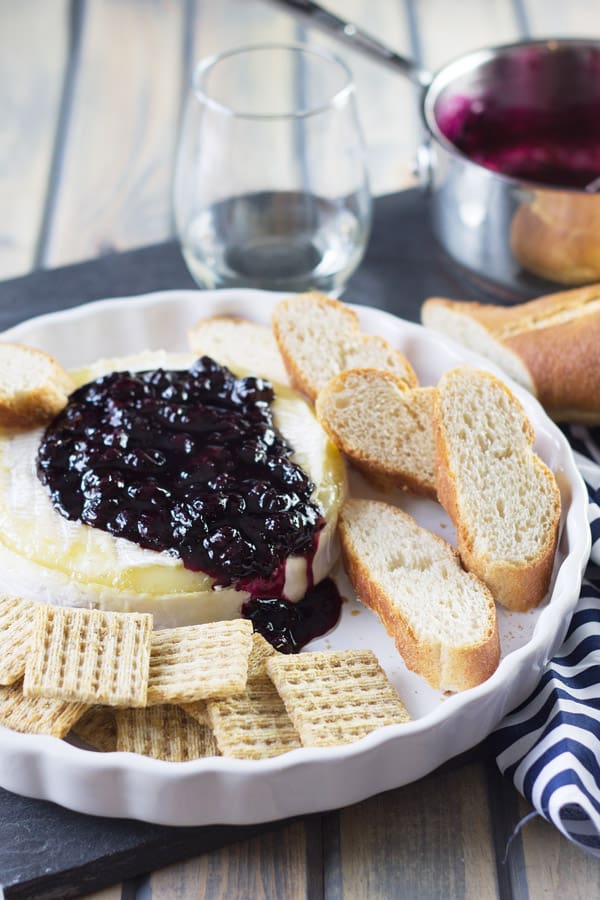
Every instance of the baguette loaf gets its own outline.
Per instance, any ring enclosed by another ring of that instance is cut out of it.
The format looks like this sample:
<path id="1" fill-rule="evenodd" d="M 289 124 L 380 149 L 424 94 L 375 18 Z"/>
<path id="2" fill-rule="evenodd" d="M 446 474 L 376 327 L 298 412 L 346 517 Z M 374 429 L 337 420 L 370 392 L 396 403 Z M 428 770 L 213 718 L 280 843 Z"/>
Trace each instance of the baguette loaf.
<path id="1" fill-rule="evenodd" d="M 189 347 L 199 356 L 208 355 L 221 364 L 236 369 L 240 359 L 246 360 L 246 368 L 253 373 L 281 384 L 289 385 L 289 379 L 275 339 L 272 332 L 268 327 L 237 317 L 212 317 L 198 322 L 188 332 Z"/>
<path id="2" fill-rule="evenodd" d="M 535 394 L 554 420 L 600 424 L 600 284 L 545 296 L 529 302 L 509 307 L 431 298 L 423 304 L 421 315 L 424 324 L 446 334 L 497 363 L 508 375 Z"/>
<path id="3" fill-rule="evenodd" d="M 0 342 L 0 425 L 12 427 L 26 427 L 48 422 L 66 405 L 68 395 L 74 388 L 74 384 L 70 376 L 57 360 L 45 352 L 25 345 Z"/>
<path id="4" fill-rule="evenodd" d="M 393 639 L 408 668 L 422 675 L 436 689 L 459 691 L 479 684 L 493 673 L 499 663 L 499 641 L 495 606 L 490 591 L 474 576 L 464 571 L 454 548 L 432 533 L 418 526 L 412 517 L 393 506 L 377 501 L 350 499 L 343 505 L 340 518 L 340 533 L 343 553 L 350 579 L 361 601 L 374 610 Z"/>
<path id="5" fill-rule="evenodd" d="M 566 285 L 578 285 L 597 280 L 600 276 L 600 196 L 593 193 L 543 190 L 535 193 L 532 201 L 521 204 L 514 216 L 511 226 L 511 248 L 514 255 L 524 268 L 543 278 Z"/>
<path id="6" fill-rule="evenodd" d="M 316 416 L 332 441 L 368 479 L 383 487 L 401 487 L 426 496 L 436 497 L 434 466 L 435 449 L 433 439 L 432 418 L 434 387 L 408 388 L 405 382 L 392 373 L 373 369 L 351 369 L 333 377 L 318 394 L 316 402 Z"/>
<path id="7" fill-rule="evenodd" d="M 464 566 L 487 584 L 496 600 L 511 610 L 523 611 L 538 605 L 547 593 L 552 572 L 560 515 L 560 494 L 553 474 L 532 450 L 534 432 L 521 404 L 501 381 L 488 373 L 465 366 L 445 373 L 440 380 L 434 400 L 434 437 L 436 445 L 436 480 L 439 499 L 456 526 L 458 549 Z"/>
<path id="8" fill-rule="evenodd" d="M 393 372 L 410 387 L 418 386 L 417 377 L 405 356 L 382 338 L 361 332 L 358 317 L 355 312 L 340 302 L 315 292 L 294 295 L 276 305 L 273 315 L 273 330 L 292 385 L 314 401 L 318 393 L 334 375 L 351 368 L 371 367 Z"/>

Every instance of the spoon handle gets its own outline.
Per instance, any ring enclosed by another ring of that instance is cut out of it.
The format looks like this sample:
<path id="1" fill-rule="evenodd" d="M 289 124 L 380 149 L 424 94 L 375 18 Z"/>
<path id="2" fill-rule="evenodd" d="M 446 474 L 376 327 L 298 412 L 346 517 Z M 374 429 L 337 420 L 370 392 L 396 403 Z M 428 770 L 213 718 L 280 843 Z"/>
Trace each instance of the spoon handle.
<path id="1" fill-rule="evenodd" d="M 330 34 L 379 62 L 383 63 L 403 74 L 420 87 L 427 88 L 432 80 L 431 74 L 412 60 L 399 54 L 351 22 L 344 20 L 310 0 L 268 0 L 276 5 L 308 21 L 313 25 Z"/>

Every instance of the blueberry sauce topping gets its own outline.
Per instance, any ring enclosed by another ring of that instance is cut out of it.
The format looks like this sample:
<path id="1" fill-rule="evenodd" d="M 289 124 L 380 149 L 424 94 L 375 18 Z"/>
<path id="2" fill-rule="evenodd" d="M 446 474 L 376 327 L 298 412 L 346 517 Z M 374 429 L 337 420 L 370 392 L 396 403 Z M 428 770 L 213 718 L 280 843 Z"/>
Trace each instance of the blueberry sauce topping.
<path id="1" fill-rule="evenodd" d="M 254 597 L 242 606 L 242 615 L 252 621 L 254 630 L 259 632 L 281 653 L 296 653 L 312 639 L 330 630 L 338 621 L 341 609 L 341 598 L 335 582 L 330 579 L 326 579 L 309 589 L 303 598 L 297 604 L 277 598 L 258 598 Z"/>
<path id="2" fill-rule="evenodd" d="M 233 585 L 257 597 L 283 594 L 285 559 L 292 554 L 312 559 L 324 520 L 317 506 L 310 499 L 314 487 L 304 471 L 291 460 L 292 450 L 275 430 L 271 406 L 274 396 L 271 384 L 257 377 L 236 378 L 230 371 L 204 356 L 184 371 L 113 372 L 81 387 L 72 394 L 66 407 L 46 429 L 38 454 L 38 473 L 59 513 L 156 551 L 168 551 L 180 557 L 187 569 L 206 572 L 221 586 Z"/>

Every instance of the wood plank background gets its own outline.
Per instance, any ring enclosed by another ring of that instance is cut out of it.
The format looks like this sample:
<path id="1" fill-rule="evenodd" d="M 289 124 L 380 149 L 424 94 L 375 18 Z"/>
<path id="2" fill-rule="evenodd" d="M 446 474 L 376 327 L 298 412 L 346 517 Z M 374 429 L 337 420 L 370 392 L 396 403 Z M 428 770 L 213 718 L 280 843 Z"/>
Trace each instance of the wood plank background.
<path id="1" fill-rule="evenodd" d="M 308 39 L 344 55 L 355 75 L 361 119 L 368 143 L 371 184 L 377 195 L 414 185 L 411 167 L 420 132 L 417 95 L 404 79 L 302 25 L 261 0 L 0 0 L 0 236 L 0 279 L 166 239 L 174 235 L 171 196 L 177 134 L 195 60 L 243 43 Z M 586 898 L 600 897 L 600 864 L 578 850 L 539 817 L 527 822 L 506 851 L 513 827 L 531 811 L 489 761 L 474 761 L 436 773 L 420 782 L 340 811 L 309 819 L 92 895 L 98 900 L 187 900 L 193 898 L 348 898 L 354 900 L 386 898 L 501 898 Z M 323 4 L 433 70 L 469 49 L 526 38 L 567 35 L 600 37 L 599 0 L 329 0 Z"/>
<path id="2" fill-rule="evenodd" d="M 306 39 L 306 28 L 261 0 L 7 0 L 0 4 L 0 102 L 5 113 L 0 134 L 0 208 L 7 211 L 0 226 L 0 277 L 11 277 L 41 266 L 55 266 L 164 239 L 173 234 L 171 192 L 178 127 L 195 59 L 247 42 Z M 594 0 L 454 0 L 450 16 L 448 0 L 330 0 L 327 6 L 433 70 L 466 51 L 493 43 L 560 34 L 585 36 L 599 33 L 600 7 Z M 417 97 L 410 83 L 317 32 L 311 31 L 310 40 L 344 54 L 354 73 L 358 91 L 360 116 L 368 142 L 372 189 L 376 195 L 413 185 L 412 163 L 420 132 Z"/>

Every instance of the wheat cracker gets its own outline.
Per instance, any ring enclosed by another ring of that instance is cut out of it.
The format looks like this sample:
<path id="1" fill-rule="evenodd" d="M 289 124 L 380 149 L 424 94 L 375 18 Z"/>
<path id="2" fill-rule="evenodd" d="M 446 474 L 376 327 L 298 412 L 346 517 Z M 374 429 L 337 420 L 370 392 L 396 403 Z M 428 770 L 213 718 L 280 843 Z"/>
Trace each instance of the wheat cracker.
<path id="1" fill-rule="evenodd" d="M 277 652 L 261 635 L 255 633 L 249 663 L 248 679 L 245 692 L 222 700 L 208 700 L 206 706 L 208 719 L 222 756 L 247 759 L 260 759 L 276 756 L 300 747 L 300 740 L 275 687 L 266 672 L 266 661 Z"/>
<path id="2" fill-rule="evenodd" d="M 266 674 L 266 669 L 265 664 L 266 660 L 277 653 L 273 645 L 258 632 L 252 633 L 252 642 L 251 651 L 248 664 L 248 678 Z"/>
<path id="3" fill-rule="evenodd" d="M 303 653 L 295 656 L 276 655 L 265 661 L 266 669 L 284 703 L 290 718 L 297 730 L 303 746 L 333 746 L 354 741 L 385 725 L 409 722 L 409 715 L 393 686 L 389 682 L 372 651 L 344 650 L 340 651 Z"/>
<path id="4" fill-rule="evenodd" d="M 27 662 L 23 692 L 28 696 L 40 696 L 114 706 L 145 706 L 146 702 L 152 628 L 152 616 L 145 614 L 104 612 L 99 610 L 45 606 L 40 605 L 36 610 L 35 630 L 32 653 Z"/>
<path id="5" fill-rule="evenodd" d="M 25 671 L 27 657 L 30 652 L 33 635 L 36 603 L 19 597 L 0 596 L 0 684 L 9 685 L 22 678 Z"/>
<path id="6" fill-rule="evenodd" d="M 183 703 L 177 704 L 181 709 L 201 724 L 208 725 L 208 718 L 206 704 L 206 700 L 199 700 L 189 703 Z"/>
<path id="7" fill-rule="evenodd" d="M 72 731 L 76 736 L 98 751 L 107 752 L 116 751 L 117 737 L 115 713 L 113 707 L 93 706 L 86 711 L 74 724 Z"/>
<path id="8" fill-rule="evenodd" d="M 88 708 L 86 704 L 42 697 L 26 697 L 23 693 L 23 682 L 19 681 L 9 685 L 0 686 L 0 724 L 17 732 L 47 735 L 62 738 L 68 733 L 73 725 Z"/>
<path id="9" fill-rule="evenodd" d="M 210 756 L 218 755 L 218 750 L 210 729 L 189 716 L 180 707 L 173 705 L 158 705 L 142 709 L 136 708 L 116 710 L 115 714 L 117 726 L 117 750 L 136 753 L 167 761 L 180 762 Z"/>
<path id="10" fill-rule="evenodd" d="M 248 660 L 252 643 L 252 623 L 248 620 L 237 619 L 226 621 L 155 631 L 152 637 L 147 700 L 149 705 L 165 703 L 187 703 L 211 697 L 223 697 L 242 692 L 245 686 L 248 670 Z"/>

